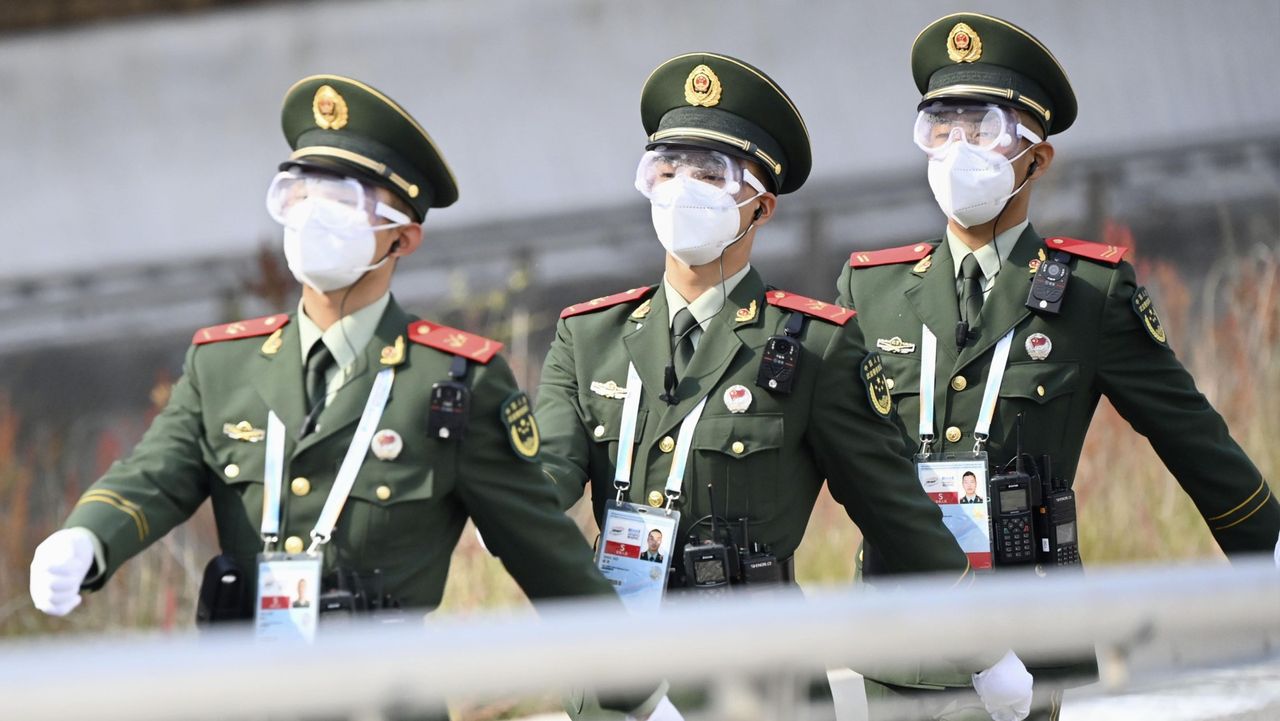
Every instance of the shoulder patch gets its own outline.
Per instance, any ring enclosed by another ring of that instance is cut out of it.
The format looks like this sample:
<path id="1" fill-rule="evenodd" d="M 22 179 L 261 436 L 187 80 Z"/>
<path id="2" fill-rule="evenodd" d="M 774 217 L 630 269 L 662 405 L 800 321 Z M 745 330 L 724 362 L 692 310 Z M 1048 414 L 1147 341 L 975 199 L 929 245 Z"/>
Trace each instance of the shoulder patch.
<path id="1" fill-rule="evenodd" d="M 920 261 L 931 254 L 935 246 L 931 243 L 917 243 L 899 247 L 877 250 L 857 251 L 851 254 L 849 262 L 850 267 L 859 268 Z"/>
<path id="2" fill-rule="evenodd" d="M 768 290 L 766 294 L 766 300 L 771 305 L 799 312 L 842 326 L 856 315 L 856 311 L 835 304 L 823 302 L 800 295 L 780 290 Z"/>
<path id="3" fill-rule="evenodd" d="M 870 406 L 877 415 L 887 418 L 892 413 L 892 399 L 885 378 L 883 363 L 878 353 L 872 352 L 867 355 L 861 365 L 861 372 L 865 385 Z"/>
<path id="4" fill-rule="evenodd" d="M 1159 319 L 1151 299 L 1145 287 L 1138 287 L 1133 296 L 1131 304 L 1134 311 L 1138 316 L 1149 336 L 1157 343 L 1163 346 L 1167 346 L 1167 334 Z"/>
<path id="5" fill-rule="evenodd" d="M 1076 256 L 1115 265 L 1119 264 L 1128 249 L 1124 247 L 1062 237 L 1045 238 L 1046 247 L 1056 250 L 1060 250 Z"/>
<path id="6" fill-rule="evenodd" d="M 540 447 L 540 435 L 528 395 L 522 391 L 515 391 L 504 400 L 500 410 L 500 419 L 506 428 L 510 444 L 517 457 L 526 461 L 533 462 L 537 460 Z"/>
<path id="7" fill-rule="evenodd" d="M 274 315 L 211 326 L 197 330 L 192 339 L 192 344 L 199 345 L 243 338 L 254 337 L 270 334 L 287 325 L 290 319 L 287 314 L 276 314 Z"/>
<path id="8" fill-rule="evenodd" d="M 658 286 L 645 286 L 610 295 L 593 299 L 572 305 L 562 310 L 560 318 L 565 318 L 606 308 L 623 303 L 636 300 L 643 297 Z"/>
<path id="9" fill-rule="evenodd" d="M 487 338 L 449 327 L 425 321 L 416 321 L 409 325 L 408 335 L 411 341 L 454 355 L 458 355 L 482 364 L 488 363 L 503 347 L 502 343 Z"/>

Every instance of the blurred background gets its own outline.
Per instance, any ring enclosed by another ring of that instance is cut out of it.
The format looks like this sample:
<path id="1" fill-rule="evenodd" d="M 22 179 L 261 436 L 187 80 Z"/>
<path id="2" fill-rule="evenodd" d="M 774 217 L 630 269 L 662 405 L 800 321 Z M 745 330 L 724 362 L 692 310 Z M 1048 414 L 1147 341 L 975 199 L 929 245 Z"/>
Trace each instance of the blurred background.
<path id="1" fill-rule="evenodd" d="M 774 285 L 826 299 L 849 251 L 939 237 L 944 226 L 910 135 L 919 96 L 908 72 L 910 44 L 923 25 L 948 12 L 976 9 L 1027 27 L 1053 50 L 1073 81 L 1081 109 L 1076 126 L 1053 139 L 1058 159 L 1036 194 L 1031 216 L 1038 231 L 1127 245 L 1180 355 L 1268 478 L 1280 467 L 1277 279 L 1280 269 L 1280 99 L 1271 76 L 1280 19 L 1275 0 L 1078 0 L 1072 3 L 818 0 L 765 1 L 447 0 L 1 0 L 0 5 L 0 231 L 6 263 L 0 264 L 0 635 L 189 627 L 200 569 L 215 551 L 207 511 L 146 553 L 67 620 L 46 619 L 29 607 L 26 570 L 32 548 L 63 519 L 84 486 L 135 443 L 174 382 L 191 332 L 200 326 L 296 308 L 297 295 L 279 250 L 279 229 L 264 212 L 265 187 L 288 151 L 279 126 L 280 101 L 290 84 L 309 73 L 337 73 L 359 77 L 402 103 L 431 133 L 459 177 L 461 200 L 426 218 L 427 245 L 399 268 L 393 291 L 415 313 L 503 339 L 521 382 L 532 390 L 559 310 L 572 302 L 658 280 L 662 264 L 644 200 L 631 186 L 645 138 L 638 116 L 638 93 L 650 70 L 669 56 L 696 49 L 730 53 L 765 69 L 790 95 L 808 121 L 816 163 L 809 184 L 780 203 L 780 215 L 757 242 L 755 264 Z M 1200 518 L 1150 450 L 1105 403 L 1094 422 L 1076 484 L 1082 508 L 1082 550 L 1087 562 L 1216 557 L 1219 553 Z M 825 495 L 800 554 L 801 581 L 841 583 L 850 580 L 857 530 Z M 445 612 L 524 603 L 521 594 L 467 534 L 455 558 Z"/>

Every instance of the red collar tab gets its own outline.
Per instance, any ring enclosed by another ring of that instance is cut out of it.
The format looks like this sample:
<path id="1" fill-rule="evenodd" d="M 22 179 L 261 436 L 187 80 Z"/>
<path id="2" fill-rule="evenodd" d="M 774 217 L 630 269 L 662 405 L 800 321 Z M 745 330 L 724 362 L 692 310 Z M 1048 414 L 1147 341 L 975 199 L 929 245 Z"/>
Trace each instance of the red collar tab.
<path id="1" fill-rule="evenodd" d="M 477 363 L 486 364 L 504 347 L 502 343 L 463 331 L 427 321 L 417 321 L 409 324 L 408 335 L 411 341 L 454 355 L 461 356 Z"/>
<path id="2" fill-rule="evenodd" d="M 266 335 L 272 333 L 288 324 L 290 320 L 287 314 L 276 314 L 274 315 L 211 326 L 197 330 L 191 342 L 195 345 L 199 345 L 237 339 Z"/>
<path id="3" fill-rule="evenodd" d="M 918 261 L 932 253 L 935 246 L 929 243 L 918 243 L 899 247 L 877 250 L 857 251 L 851 254 L 848 266 L 856 268 L 870 267 Z"/>
<path id="4" fill-rule="evenodd" d="M 799 312 L 842 326 L 856 315 L 856 311 L 833 304 L 820 301 L 796 294 L 779 290 L 770 290 L 765 293 L 768 304 Z"/>
<path id="5" fill-rule="evenodd" d="M 1125 254 L 1130 249 L 1124 247 L 1063 237 L 1045 238 L 1046 247 L 1053 250 L 1059 250 L 1077 256 L 1118 266 Z"/>
<path id="6" fill-rule="evenodd" d="M 562 310 L 560 318 L 565 318 L 606 308 L 623 303 L 637 300 L 652 291 L 657 286 L 645 286 L 575 304 Z"/>

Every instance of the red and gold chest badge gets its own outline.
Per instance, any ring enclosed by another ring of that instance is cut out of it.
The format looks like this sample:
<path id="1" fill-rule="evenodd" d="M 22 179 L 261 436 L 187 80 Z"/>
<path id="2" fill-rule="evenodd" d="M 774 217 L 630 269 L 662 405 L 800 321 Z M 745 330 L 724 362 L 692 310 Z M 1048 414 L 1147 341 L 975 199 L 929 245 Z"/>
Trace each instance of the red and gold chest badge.
<path id="1" fill-rule="evenodd" d="M 980 37 L 970 26 L 962 22 L 956 24 L 949 33 L 947 40 L 948 57 L 954 62 L 958 63 L 965 62 L 971 63 L 980 59 L 982 54 L 982 42 Z"/>
<path id="2" fill-rule="evenodd" d="M 348 119 L 348 107 L 342 96 L 330 85 L 323 85 L 317 90 L 313 99 L 313 113 L 317 126 L 326 130 L 338 130 L 346 126 Z"/>
<path id="3" fill-rule="evenodd" d="M 721 97 L 722 87 L 720 80 L 711 68 L 704 64 L 700 64 L 692 70 L 685 82 L 685 99 L 691 106 L 712 107 L 717 105 Z"/>

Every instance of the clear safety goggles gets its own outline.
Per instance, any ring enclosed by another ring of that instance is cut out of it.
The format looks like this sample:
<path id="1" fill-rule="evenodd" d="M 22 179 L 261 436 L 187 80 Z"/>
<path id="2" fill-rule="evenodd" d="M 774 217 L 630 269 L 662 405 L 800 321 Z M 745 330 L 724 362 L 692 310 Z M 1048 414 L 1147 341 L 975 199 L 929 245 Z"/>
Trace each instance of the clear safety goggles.
<path id="1" fill-rule="evenodd" d="M 917 146 L 931 156 L 943 154 L 954 142 L 962 141 L 977 149 L 994 151 L 1009 157 L 1017 155 L 1018 139 L 1023 138 L 1034 144 L 1042 142 L 1041 137 L 1019 122 L 1014 110 L 996 104 L 973 104 L 935 103 L 919 111 L 914 128 L 914 140 Z"/>
<path id="2" fill-rule="evenodd" d="M 644 153 L 636 171 L 635 187 L 647 198 L 652 199 L 656 187 L 679 176 L 684 176 L 717 188 L 730 196 L 736 196 L 745 183 L 759 194 L 768 192 L 760 180 L 754 177 L 738 159 L 717 151 L 692 148 L 669 148 L 659 147 Z"/>
<path id="3" fill-rule="evenodd" d="M 413 220 L 400 211 L 378 200 L 376 189 L 352 178 L 291 169 L 278 173 L 272 180 L 268 189 L 266 201 L 267 209 L 272 218 L 283 225 L 289 225 L 290 210 L 305 200 L 318 199 L 329 201 L 359 212 L 347 214 L 354 219 L 365 218 L 373 231 L 411 224 Z"/>

